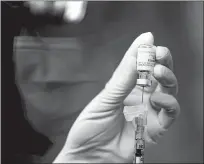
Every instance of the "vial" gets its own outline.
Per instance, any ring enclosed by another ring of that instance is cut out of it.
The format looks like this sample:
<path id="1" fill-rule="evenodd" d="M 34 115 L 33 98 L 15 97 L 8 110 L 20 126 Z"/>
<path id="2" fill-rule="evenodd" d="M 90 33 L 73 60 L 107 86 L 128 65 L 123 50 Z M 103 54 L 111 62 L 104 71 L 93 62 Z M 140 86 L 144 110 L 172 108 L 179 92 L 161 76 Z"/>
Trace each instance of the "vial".
<path id="1" fill-rule="evenodd" d="M 156 50 L 154 46 L 152 45 L 143 44 L 138 47 L 137 59 L 136 68 L 137 66 L 138 76 L 139 76 L 137 80 L 137 85 L 141 86 L 142 87 L 151 86 L 151 81 L 150 79 L 154 69 L 156 57 Z"/>

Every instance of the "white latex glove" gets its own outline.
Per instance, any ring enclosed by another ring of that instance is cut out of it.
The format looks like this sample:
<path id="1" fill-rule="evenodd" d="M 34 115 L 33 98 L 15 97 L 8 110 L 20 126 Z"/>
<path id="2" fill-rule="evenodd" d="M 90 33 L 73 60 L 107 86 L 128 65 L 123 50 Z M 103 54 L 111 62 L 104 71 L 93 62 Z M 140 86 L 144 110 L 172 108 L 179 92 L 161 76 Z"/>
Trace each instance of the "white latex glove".
<path id="1" fill-rule="evenodd" d="M 141 44 L 153 44 L 154 40 L 152 33 L 144 33 L 135 40 L 127 51 L 124 57 L 111 78 L 105 87 L 85 108 L 81 113 L 73 125 L 68 135 L 65 145 L 55 160 L 54 163 L 108 163 L 132 163 L 133 159 L 134 145 L 134 129 L 132 124 L 126 122 L 123 113 L 123 107 L 126 106 L 136 105 L 137 103 L 141 103 L 141 88 L 135 87 L 137 76 L 138 76 L 136 68 L 136 57 L 138 46 Z M 174 96 L 177 92 L 177 81 L 175 76 L 172 71 L 173 64 L 171 55 L 168 49 L 164 47 L 156 47 L 156 57 L 157 63 L 154 69 L 154 78 L 152 87 L 145 90 L 144 97 L 144 103 L 146 103 L 148 107 L 148 122 L 147 129 L 145 133 L 146 143 L 155 143 L 158 138 L 166 131 L 178 115 L 180 110 L 179 104 L 178 103 Z"/>

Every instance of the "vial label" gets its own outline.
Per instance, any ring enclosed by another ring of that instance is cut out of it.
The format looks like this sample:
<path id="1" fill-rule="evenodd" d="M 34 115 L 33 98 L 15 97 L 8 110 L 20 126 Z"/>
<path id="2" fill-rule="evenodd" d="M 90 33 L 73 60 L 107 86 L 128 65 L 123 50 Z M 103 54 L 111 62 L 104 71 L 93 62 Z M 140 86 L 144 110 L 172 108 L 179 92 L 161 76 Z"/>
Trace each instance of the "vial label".
<path id="1" fill-rule="evenodd" d="M 136 156 L 135 161 L 136 164 L 140 163 L 144 163 L 144 158 L 142 157 L 137 157 Z"/>
<path id="2" fill-rule="evenodd" d="M 137 70 L 140 71 L 144 71 L 153 72 L 154 66 L 155 66 L 155 62 L 156 54 L 154 49 L 152 48 L 138 48 L 137 61 Z"/>

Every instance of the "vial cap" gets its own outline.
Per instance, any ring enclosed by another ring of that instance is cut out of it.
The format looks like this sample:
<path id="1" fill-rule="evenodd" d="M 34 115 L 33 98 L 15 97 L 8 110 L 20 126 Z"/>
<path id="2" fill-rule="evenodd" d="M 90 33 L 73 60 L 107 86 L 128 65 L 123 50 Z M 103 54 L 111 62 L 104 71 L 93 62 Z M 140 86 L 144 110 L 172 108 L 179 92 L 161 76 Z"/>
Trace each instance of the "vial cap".
<path id="1" fill-rule="evenodd" d="M 137 79 L 137 85 L 144 87 L 148 86 L 149 88 L 151 85 L 151 80 L 147 79 Z"/>

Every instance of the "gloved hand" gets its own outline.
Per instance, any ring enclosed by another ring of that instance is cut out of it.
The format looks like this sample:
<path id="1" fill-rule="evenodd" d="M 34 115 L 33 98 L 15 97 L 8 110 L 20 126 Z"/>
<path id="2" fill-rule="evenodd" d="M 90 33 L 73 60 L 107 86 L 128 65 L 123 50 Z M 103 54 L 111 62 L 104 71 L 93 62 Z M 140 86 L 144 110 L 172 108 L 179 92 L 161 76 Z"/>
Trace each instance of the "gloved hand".
<path id="1" fill-rule="evenodd" d="M 137 49 L 140 44 L 153 44 L 154 40 L 152 33 L 144 33 L 135 40 L 127 51 L 120 64 L 103 90 L 89 103 L 81 113 L 73 125 L 68 135 L 65 145 L 57 157 L 54 162 L 59 163 L 69 162 L 74 163 L 74 162 L 97 163 L 113 162 L 120 163 L 132 163 L 133 159 L 134 145 L 134 129 L 132 123 L 127 123 L 123 114 L 123 106 L 131 106 L 141 102 L 141 89 L 135 86 L 137 77 L 136 60 Z M 156 143 L 157 139 L 164 134 L 164 133 L 178 116 L 180 109 L 179 105 L 174 96 L 177 94 L 178 87 L 176 78 L 172 71 L 173 65 L 172 58 L 169 50 L 164 47 L 156 47 L 156 60 L 157 64 L 154 68 L 153 81 L 152 87 L 146 89 L 144 93 L 144 103 L 146 103 L 148 107 L 148 115 L 147 119 L 148 123 L 145 135 L 146 143 Z"/>

